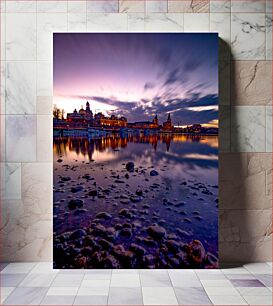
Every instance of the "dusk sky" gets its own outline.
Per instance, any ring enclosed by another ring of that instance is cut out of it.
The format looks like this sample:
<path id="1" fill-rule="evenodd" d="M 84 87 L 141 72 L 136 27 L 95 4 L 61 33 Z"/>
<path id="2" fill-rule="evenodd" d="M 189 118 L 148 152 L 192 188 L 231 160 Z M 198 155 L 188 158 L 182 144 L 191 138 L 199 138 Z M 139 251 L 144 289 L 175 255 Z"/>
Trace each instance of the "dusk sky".
<path id="1" fill-rule="evenodd" d="M 167 113 L 171 113 L 173 123 L 183 125 L 197 123 L 213 125 L 218 125 L 218 34 L 198 34 L 170 33 L 165 34 L 155 33 L 59 33 L 54 35 L 54 104 L 68 112 L 72 112 L 75 108 L 79 109 L 88 100 L 93 113 L 100 111 L 108 115 L 113 114 L 126 116 L 129 122 L 151 120 L 157 113 L 160 124 L 167 119 Z"/>

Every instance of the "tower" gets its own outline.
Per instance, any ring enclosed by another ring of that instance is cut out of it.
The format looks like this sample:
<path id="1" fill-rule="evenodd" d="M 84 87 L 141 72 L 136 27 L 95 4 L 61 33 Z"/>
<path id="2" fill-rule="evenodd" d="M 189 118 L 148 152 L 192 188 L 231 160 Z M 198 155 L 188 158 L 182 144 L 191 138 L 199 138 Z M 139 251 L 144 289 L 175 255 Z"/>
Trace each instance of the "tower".
<path id="1" fill-rule="evenodd" d="M 86 105 L 86 112 L 90 112 L 90 104 L 87 100 Z"/>
<path id="2" fill-rule="evenodd" d="M 157 115 L 156 115 L 153 120 L 153 124 L 157 126 L 158 126 L 158 119 Z"/>

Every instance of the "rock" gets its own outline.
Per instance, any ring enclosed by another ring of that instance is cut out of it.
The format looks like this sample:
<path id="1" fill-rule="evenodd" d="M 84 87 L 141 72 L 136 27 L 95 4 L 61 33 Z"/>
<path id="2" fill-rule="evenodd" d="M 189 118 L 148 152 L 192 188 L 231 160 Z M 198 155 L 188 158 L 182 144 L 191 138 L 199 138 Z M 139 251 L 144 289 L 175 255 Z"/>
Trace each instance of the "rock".
<path id="1" fill-rule="evenodd" d="M 68 206 L 68 207 L 70 210 L 74 210 L 74 209 L 83 207 L 83 205 L 84 201 L 79 199 L 73 199 L 69 201 Z"/>
<path id="2" fill-rule="evenodd" d="M 143 191 L 141 189 L 137 189 L 136 191 L 136 195 L 141 196 L 143 195 Z"/>
<path id="3" fill-rule="evenodd" d="M 129 172 L 134 172 L 134 163 L 132 162 L 127 162 L 126 165 L 126 170 Z"/>
<path id="4" fill-rule="evenodd" d="M 130 200 L 128 199 L 124 199 L 120 200 L 120 203 L 123 204 L 129 204 L 130 202 Z"/>
<path id="5" fill-rule="evenodd" d="M 103 249 L 109 251 L 107 250 L 111 250 L 113 248 L 113 244 L 110 242 L 104 239 L 100 239 L 99 238 L 98 243 Z"/>
<path id="6" fill-rule="evenodd" d="M 90 191 L 89 191 L 88 195 L 94 197 L 98 195 L 97 189 L 96 191 L 95 189 Z"/>
<path id="7" fill-rule="evenodd" d="M 98 213 L 95 217 L 96 218 L 103 219 L 107 220 L 112 218 L 112 215 L 106 212 L 102 212 Z"/>
<path id="8" fill-rule="evenodd" d="M 63 177 L 62 176 L 61 181 L 66 182 L 71 180 L 71 177 Z"/>
<path id="9" fill-rule="evenodd" d="M 57 162 L 60 163 L 64 161 L 62 159 L 58 159 Z"/>
<path id="10" fill-rule="evenodd" d="M 161 239 L 165 237 L 166 235 L 166 230 L 162 227 L 158 225 L 152 225 L 147 228 L 147 233 L 152 237 L 155 239 Z"/>
<path id="11" fill-rule="evenodd" d="M 102 263 L 103 267 L 103 268 L 108 269 L 118 269 L 120 268 L 120 264 L 118 260 L 113 256 L 112 255 L 108 255 L 107 258 L 104 259 Z"/>
<path id="12" fill-rule="evenodd" d="M 129 174 L 127 172 L 125 175 L 126 180 L 127 179 L 129 179 Z"/>
<path id="13" fill-rule="evenodd" d="M 113 182 L 117 183 L 121 184 L 126 182 L 125 181 L 118 179 Z"/>
<path id="14" fill-rule="evenodd" d="M 190 258 L 195 265 L 201 265 L 201 264 L 204 260 L 206 256 L 206 252 L 204 247 L 202 243 L 198 240 L 193 240 L 189 245 L 189 254 Z"/>
<path id="15" fill-rule="evenodd" d="M 182 202 L 177 203 L 176 202 L 175 207 L 180 207 L 185 205 L 186 203 L 182 201 Z"/>
<path id="16" fill-rule="evenodd" d="M 93 249 L 89 246 L 85 247 L 84 246 L 81 250 L 81 254 L 84 256 L 86 256 L 91 257 L 93 252 Z"/>
<path id="17" fill-rule="evenodd" d="M 125 223 L 121 226 L 124 228 L 128 228 L 131 229 L 132 227 L 133 226 L 129 223 Z"/>
<path id="18" fill-rule="evenodd" d="M 73 193 L 75 193 L 83 190 L 83 186 L 79 185 L 79 186 L 72 187 L 70 191 Z"/>
<path id="19" fill-rule="evenodd" d="M 87 257 L 85 256 L 83 256 L 80 254 L 75 258 L 74 263 L 76 268 L 85 268 L 87 263 Z"/>
<path id="20" fill-rule="evenodd" d="M 132 233 L 131 229 L 127 228 L 123 228 L 120 232 L 120 235 L 126 238 L 131 238 L 132 234 Z"/>
<path id="21" fill-rule="evenodd" d="M 188 218 L 184 218 L 184 222 L 188 223 L 192 223 L 192 221 Z"/>
<path id="22" fill-rule="evenodd" d="M 72 240 L 82 238 L 86 236 L 87 234 L 87 232 L 86 231 L 82 229 L 78 229 L 78 230 L 73 231 L 69 238 Z"/>
<path id="23" fill-rule="evenodd" d="M 125 249 L 124 249 L 123 245 L 114 245 L 112 251 L 113 254 L 119 258 L 125 253 Z"/>
<path id="24" fill-rule="evenodd" d="M 138 245 L 139 244 L 132 243 L 129 248 L 132 251 L 136 253 L 136 255 L 142 257 L 144 254 L 145 256 L 146 251 L 142 246 Z"/>
<path id="25" fill-rule="evenodd" d="M 178 241 L 172 240 L 167 240 L 166 243 L 166 245 L 171 252 L 175 254 L 179 252 L 180 248 L 180 243 L 176 242 Z"/>
<path id="26" fill-rule="evenodd" d="M 212 254 L 213 253 L 208 252 L 205 259 L 205 268 L 219 268 L 218 258 Z"/>
<path id="27" fill-rule="evenodd" d="M 125 209 L 122 209 L 119 211 L 119 215 L 122 216 L 130 218 L 134 217 L 133 216 L 132 212 L 128 209 L 124 208 Z"/>
<path id="28" fill-rule="evenodd" d="M 150 176 L 156 176 L 160 174 L 155 170 L 152 170 L 151 172 L 150 170 Z"/>

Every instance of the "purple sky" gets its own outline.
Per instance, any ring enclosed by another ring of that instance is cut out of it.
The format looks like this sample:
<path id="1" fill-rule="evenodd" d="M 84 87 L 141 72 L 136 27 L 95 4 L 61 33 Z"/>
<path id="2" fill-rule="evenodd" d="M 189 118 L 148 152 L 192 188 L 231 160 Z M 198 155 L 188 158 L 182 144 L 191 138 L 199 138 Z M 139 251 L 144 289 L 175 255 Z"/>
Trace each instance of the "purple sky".
<path id="1" fill-rule="evenodd" d="M 94 112 L 102 111 L 107 114 L 114 113 L 118 115 L 125 115 L 129 121 L 148 120 L 157 113 L 161 122 L 166 119 L 167 113 L 171 112 L 173 123 L 182 125 L 196 123 L 217 123 L 218 115 L 218 38 L 217 34 L 190 34 L 174 33 L 170 34 L 152 33 L 110 33 L 56 33 L 54 37 L 54 103 L 67 112 L 71 112 L 75 108 L 79 109 L 88 100 Z"/>

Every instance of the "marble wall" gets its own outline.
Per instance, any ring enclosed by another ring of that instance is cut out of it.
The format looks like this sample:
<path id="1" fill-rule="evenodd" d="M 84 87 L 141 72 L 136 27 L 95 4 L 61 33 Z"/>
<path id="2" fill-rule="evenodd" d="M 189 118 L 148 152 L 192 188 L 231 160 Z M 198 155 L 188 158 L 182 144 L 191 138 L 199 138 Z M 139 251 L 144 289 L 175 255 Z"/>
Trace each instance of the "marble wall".
<path id="1" fill-rule="evenodd" d="M 271 260 L 272 242 L 272 94 L 272 0 L 116 0 L 102 0 L 48 1 L 44 0 L 24 1 L 1 0 L 1 174 L 1 234 L 0 245 L 2 261 L 38 261 L 51 259 L 52 208 L 52 127 L 51 123 L 52 97 L 52 32 L 94 31 L 209 32 L 218 32 L 221 38 L 219 66 L 220 80 L 220 118 L 221 122 L 220 141 L 220 209 L 219 215 L 220 257 L 222 262 L 231 261 L 235 262 Z"/>

